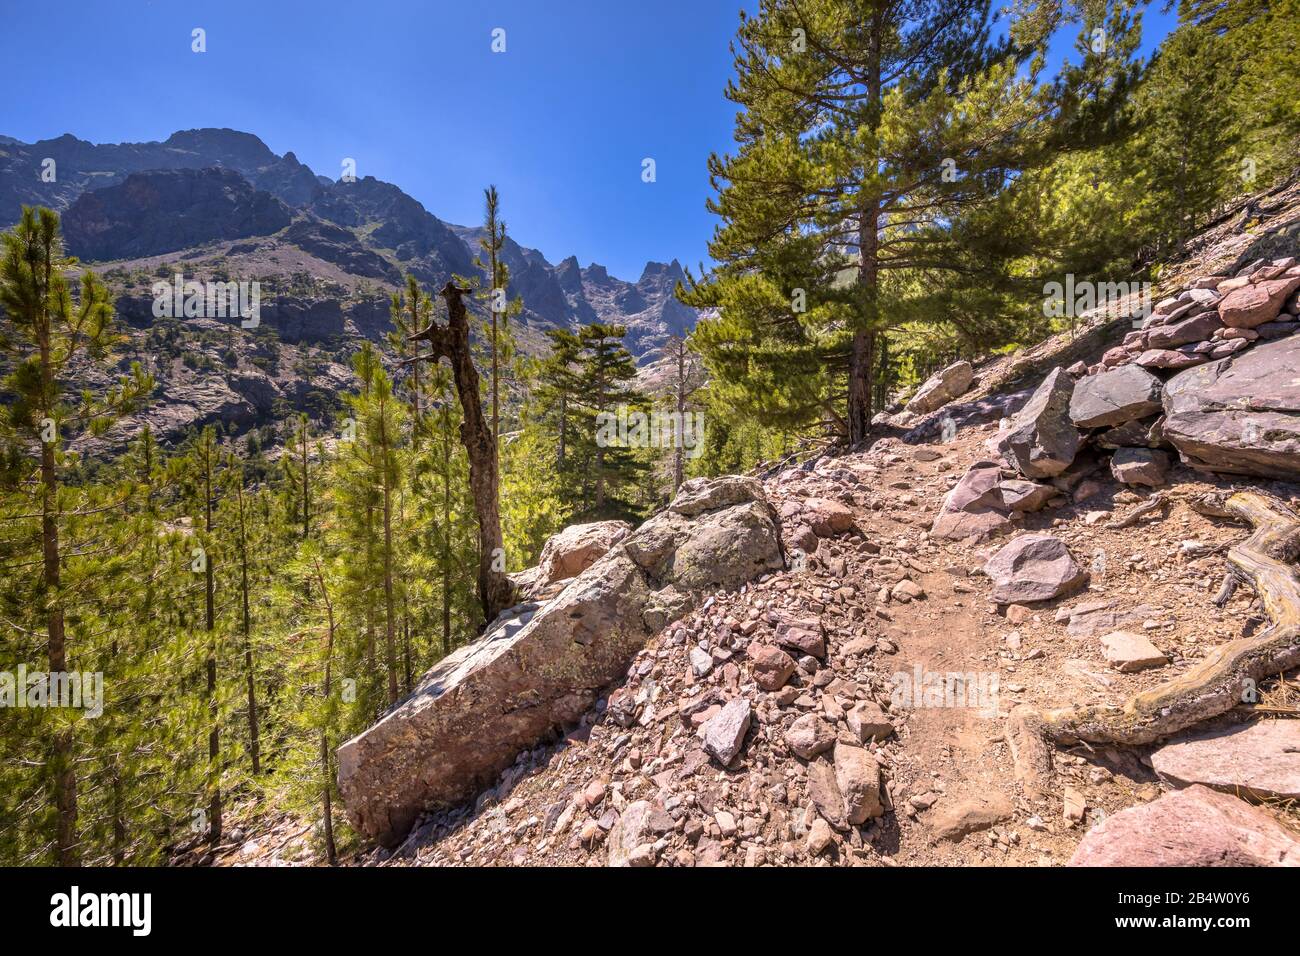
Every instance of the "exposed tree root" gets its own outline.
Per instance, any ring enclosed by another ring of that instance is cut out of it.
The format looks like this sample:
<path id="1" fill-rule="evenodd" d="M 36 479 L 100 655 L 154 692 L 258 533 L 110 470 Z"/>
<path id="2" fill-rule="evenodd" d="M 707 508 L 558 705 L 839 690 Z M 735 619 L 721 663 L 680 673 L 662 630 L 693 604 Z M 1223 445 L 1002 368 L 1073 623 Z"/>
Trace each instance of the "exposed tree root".
<path id="1" fill-rule="evenodd" d="M 1293 564 L 1300 555 L 1300 517 L 1276 498 L 1255 492 L 1233 493 L 1222 506 L 1222 513 L 1250 524 L 1255 529 L 1247 539 L 1229 550 L 1227 557 L 1237 575 L 1259 593 L 1272 624 L 1258 634 L 1221 645 L 1188 671 L 1154 688 L 1134 695 L 1120 707 L 1094 706 L 1045 710 L 1022 705 L 1012 712 L 1008 730 L 1018 776 L 1029 795 L 1042 795 L 1052 763 L 1049 742 L 1060 744 L 1091 743 L 1134 745 L 1148 744 L 1231 710 L 1263 679 L 1300 665 L 1300 575 Z"/>
<path id="2" fill-rule="evenodd" d="M 1107 527 L 1111 529 L 1122 529 L 1136 525 L 1141 518 L 1149 514 L 1165 509 L 1168 504 L 1168 498 L 1165 494 L 1161 493 L 1156 495 L 1139 505 L 1124 517 L 1108 522 Z"/>

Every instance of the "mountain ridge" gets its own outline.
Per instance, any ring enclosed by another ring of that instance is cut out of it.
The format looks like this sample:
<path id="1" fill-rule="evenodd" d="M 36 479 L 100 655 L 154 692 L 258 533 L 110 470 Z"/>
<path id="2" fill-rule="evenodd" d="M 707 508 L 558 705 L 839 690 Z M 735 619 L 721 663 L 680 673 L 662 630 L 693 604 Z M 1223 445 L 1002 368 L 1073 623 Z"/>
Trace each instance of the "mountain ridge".
<path id="1" fill-rule="evenodd" d="M 172 202 L 147 210 L 158 219 L 151 242 L 141 242 L 131 233 L 141 209 L 127 205 L 119 242 L 93 221 L 105 211 L 86 195 L 106 200 L 125 195 L 132 177 L 138 192 L 174 178 L 155 173 L 221 167 L 240 175 L 255 192 L 244 199 L 268 210 L 275 204 L 255 194 L 265 192 L 288 208 L 300 237 L 314 231 L 301 223 L 319 220 L 352 232 L 357 247 L 385 258 L 392 270 L 378 269 L 370 262 L 359 275 L 397 285 L 403 272 L 436 287 L 454 275 L 482 274 L 474 265 L 483 229 L 446 222 L 396 185 L 367 175 L 348 182 L 317 175 L 290 150 L 279 156 L 255 134 L 228 128 L 179 129 L 164 140 L 135 143 L 95 144 L 69 133 L 28 144 L 0 136 L 0 227 L 18 220 L 22 205 L 46 205 L 70 219 L 69 251 L 95 263 L 190 250 L 200 241 L 271 236 L 288 225 L 272 212 L 262 227 L 237 236 L 164 229 L 168 216 L 193 221 L 195 209 Z M 511 274 L 511 294 L 523 299 L 522 323 L 536 328 L 575 327 L 597 321 L 627 326 L 629 347 L 639 359 L 661 346 L 667 335 L 688 333 L 698 314 L 675 300 L 674 288 L 685 277 L 679 262 L 647 262 L 635 283 L 614 277 L 598 262 L 581 268 L 573 255 L 553 265 L 540 250 L 522 245 L 511 236 L 501 254 Z M 53 182 L 43 180 L 44 163 L 53 160 Z M 344 255 L 344 268 L 365 256 Z"/>

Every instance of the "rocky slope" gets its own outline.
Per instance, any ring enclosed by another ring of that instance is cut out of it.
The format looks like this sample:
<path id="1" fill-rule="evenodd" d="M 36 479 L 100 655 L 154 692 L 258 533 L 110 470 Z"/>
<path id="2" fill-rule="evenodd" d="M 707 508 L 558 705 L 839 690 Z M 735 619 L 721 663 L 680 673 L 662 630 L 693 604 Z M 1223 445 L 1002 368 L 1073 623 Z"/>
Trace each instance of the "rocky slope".
<path id="1" fill-rule="evenodd" d="M 278 157 L 254 135 L 224 128 L 179 131 L 162 142 L 95 145 L 69 135 L 28 144 L 0 137 L 0 228 L 16 222 L 23 204 L 49 206 L 62 214 L 67 249 L 100 271 L 117 296 L 117 310 L 132 331 L 123 361 L 142 360 L 161 382 L 154 408 L 125 424 L 107 440 L 116 447 L 149 420 L 164 442 L 190 428 L 225 419 L 241 429 L 272 421 L 271 406 L 318 414 L 331 408 L 341 383 L 351 382 L 347 359 L 360 336 L 378 340 L 389 330 L 388 299 L 409 273 L 434 290 L 454 275 L 475 275 L 481 229 L 446 224 L 395 185 L 369 177 L 332 181 L 314 173 L 291 153 Z M 648 263 L 636 283 L 612 277 L 598 263 L 581 268 L 573 257 L 552 265 L 540 252 L 509 240 L 502 254 L 512 276 L 511 292 L 524 302 L 515 330 L 525 353 L 545 350 L 544 330 L 600 322 L 628 326 L 628 346 L 647 365 L 668 336 L 690 331 L 697 315 L 672 294 L 683 273 L 678 263 Z M 194 282 L 259 282 L 262 320 L 255 331 L 216 317 L 155 318 L 153 284 L 178 274 Z"/>
<path id="2" fill-rule="evenodd" d="M 1040 798 L 1025 794 L 1017 780 L 1005 719 L 1014 706 L 1118 701 L 1196 665 L 1219 643 L 1259 629 L 1265 615 L 1249 588 L 1216 605 L 1225 548 L 1243 537 L 1240 527 L 1199 514 L 1186 501 L 1228 484 L 1175 464 L 1169 476 L 1179 496 L 1168 511 L 1123 528 L 1114 520 L 1151 499 L 1152 491 L 1122 486 L 1100 464 L 1045 510 L 1017 515 L 1018 537 L 1049 534 L 1086 574 L 1070 571 L 1058 596 L 1023 590 L 1011 605 L 984 568 L 1001 546 L 941 539 L 929 533 L 941 501 L 998 430 L 998 412 L 963 427 L 951 443 L 878 442 L 871 450 L 780 472 L 762 484 L 780 517 L 789 567 L 710 598 L 650 639 L 594 707 L 552 739 L 522 750 L 498 778 L 473 798 L 423 816 L 397 848 L 371 851 L 351 861 L 368 865 L 1058 865 L 1070 862 L 1293 862 L 1300 828 L 1287 807 L 1300 788 L 1300 723 L 1286 718 L 1300 700 L 1294 683 L 1261 684 L 1259 700 L 1164 746 L 1060 749 L 1051 786 Z M 311 833 L 285 824 L 283 842 L 266 835 L 222 850 L 219 863 L 315 863 Z M 1300 506 L 1296 483 L 1260 486 Z M 1119 630 L 1134 634 L 1137 650 L 1106 639 Z M 1171 844 L 1160 835 L 1171 830 L 1197 836 Z"/>

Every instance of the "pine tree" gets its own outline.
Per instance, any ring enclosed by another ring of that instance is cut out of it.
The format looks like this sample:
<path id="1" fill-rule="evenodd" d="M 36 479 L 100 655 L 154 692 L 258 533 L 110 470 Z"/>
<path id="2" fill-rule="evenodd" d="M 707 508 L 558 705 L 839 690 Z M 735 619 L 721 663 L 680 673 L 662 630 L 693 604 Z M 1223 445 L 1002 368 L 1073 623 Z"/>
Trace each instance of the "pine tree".
<path id="1" fill-rule="evenodd" d="M 390 316 L 395 329 L 387 336 L 388 342 L 400 359 L 413 358 L 418 352 L 418 347 L 411 341 L 411 337 L 430 323 L 433 311 L 433 302 L 430 296 L 421 290 L 415 276 L 407 274 L 405 292 L 394 293 L 390 303 Z M 416 361 L 402 363 L 410 368 L 410 380 L 407 390 L 410 397 L 413 444 L 418 447 L 422 434 L 422 404 L 421 363 Z"/>
<path id="2" fill-rule="evenodd" d="M 250 554 L 251 515 L 246 497 L 245 484 L 246 478 L 242 461 L 233 454 L 227 458 L 224 477 L 228 483 L 227 500 L 233 504 L 234 512 L 232 521 L 235 553 L 239 571 L 240 623 L 244 662 L 246 691 L 246 709 L 251 767 L 253 775 L 261 774 L 261 763 L 251 609 L 253 583 L 250 579 L 250 565 L 253 560 Z"/>
<path id="3" fill-rule="evenodd" d="M 490 356 L 490 369 L 491 429 L 497 456 L 499 461 L 501 432 L 500 427 L 500 382 L 503 368 L 509 368 L 513 359 L 514 343 L 509 324 L 510 317 L 522 311 L 522 302 L 508 300 L 509 270 L 501 258 L 507 235 L 505 222 L 500 219 L 500 200 L 495 186 L 490 185 L 484 192 L 485 200 L 484 233 L 479 245 L 487 260 L 475 259 L 476 266 L 485 272 L 487 286 L 482 293 L 490 318 L 486 330 L 487 346 Z"/>
<path id="4" fill-rule="evenodd" d="M 154 383 L 135 366 L 132 375 L 98 397 L 82 392 L 75 407 L 66 403 L 70 377 L 81 361 L 104 362 L 113 340 L 108 292 L 92 271 L 83 273 L 76 303 L 64 272 L 76 263 L 63 255 L 56 213 L 24 207 L 19 223 L 3 237 L 3 259 L 0 263 L 0 306 L 6 319 L 0 346 L 12 359 L 13 369 L 3 384 L 12 397 L 0 436 L 3 440 L 7 489 L 39 503 L 38 510 L 19 520 L 39 521 L 40 580 L 30 599 L 42 610 L 50 675 L 68 673 L 71 654 L 65 628 L 66 596 L 76 583 L 64 574 L 69 570 L 61 530 L 75 515 L 75 492 L 65 487 L 60 476 L 68 458 L 64 444 L 81 435 L 101 435 L 115 419 L 151 391 Z M 50 752 L 46 767 L 55 816 L 54 859 L 60 865 L 78 865 L 82 856 L 78 832 L 77 754 L 73 720 L 60 717 L 50 736 Z"/>
<path id="5" fill-rule="evenodd" d="M 574 427 L 577 413 L 579 386 L 576 368 L 583 345 L 576 334 L 565 329 L 549 329 L 545 333 L 549 341 L 550 353 L 536 364 L 536 397 L 542 420 L 548 424 L 556 436 L 556 470 L 567 478 L 570 469 L 569 452 L 569 437 Z"/>
<path id="6" fill-rule="evenodd" d="M 1093 3 L 1083 29 L 1104 31 L 1101 52 L 1088 48 L 1080 65 L 1065 68 L 1055 84 L 1039 83 L 1048 38 L 1059 24 L 1062 5 L 1037 5 L 1013 22 L 1007 42 L 991 42 L 988 0 L 762 0 L 757 17 L 742 17 L 729 98 L 742 107 L 736 121 L 736 155 L 710 158 L 710 172 L 719 197 L 708 206 L 723 219 L 709 248 L 718 268 L 682 297 L 690 305 L 720 308 L 720 317 L 701 322 L 693 338 L 726 401 L 739 413 L 781 426 L 799 426 L 823 417 L 851 445 L 866 437 L 879 391 L 875 383 L 881 336 L 897 322 L 939 314 L 949 279 L 960 289 L 973 270 L 996 277 L 990 264 L 1007 256 L 1005 233 L 970 234 L 960 221 L 998 198 L 1021 173 L 1056 154 L 1114 136 L 1113 118 L 1134 76 L 1128 58 L 1137 40 L 1122 3 L 1101 20 Z M 894 281 L 897 273 L 910 273 L 920 281 Z"/>
<path id="7" fill-rule="evenodd" d="M 582 328 L 578 334 L 579 349 L 577 360 L 575 400 L 584 413 L 585 421 L 576 441 L 585 474 L 591 479 L 589 513 L 593 517 L 636 517 L 637 509 L 621 491 L 644 475 L 646 467 L 620 434 L 620 420 L 625 422 L 646 403 L 644 397 L 632 384 L 636 377 L 635 361 L 622 342 L 627 330 L 623 326 L 594 323 Z"/>
<path id="8" fill-rule="evenodd" d="M 1169 36 L 1159 50 L 1136 99 L 1137 139 L 1132 152 L 1148 201 L 1149 231 L 1159 244 L 1158 252 L 1180 246 L 1196 232 L 1214 208 L 1242 185 L 1231 156 L 1236 140 L 1225 77 L 1219 70 L 1206 68 L 1220 45 L 1207 29 L 1184 26 Z"/>
<path id="9" fill-rule="evenodd" d="M 216 522 L 218 495 L 222 485 L 220 453 L 215 428 L 207 426 L 200 432 L 186 456 L 176 460 L 175 465 L 186 491 L 188 517 L 194 530 L 189 565 L 191 572 L 202 576 L 202 626 L 204 634 L 204 688 L 203 697 L 207 723 L 206 830 L 209 842 L 215 845 L 220 841 L 223 830 L 223 809 L 221 735 L 223 715 L 223 689 L 220 682 L 222 657 L 224 653 L 224 634 L 218 629 L 216 591 L 217 584 L 216 569 L 225 552 L 219 545 Z"/>

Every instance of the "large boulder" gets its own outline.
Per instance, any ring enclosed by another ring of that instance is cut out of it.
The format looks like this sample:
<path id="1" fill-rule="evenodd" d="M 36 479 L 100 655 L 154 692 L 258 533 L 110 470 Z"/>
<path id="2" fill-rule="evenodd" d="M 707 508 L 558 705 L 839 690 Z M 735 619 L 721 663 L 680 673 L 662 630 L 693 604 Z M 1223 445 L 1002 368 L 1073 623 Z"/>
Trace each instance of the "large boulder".
<path id="1" fill-rule="evenodd" d="M 1001 464 L 983 459 L 973 464 L 945 498 L 930 532 L 933 537 L 960 540 L 971 538 L 980 539 L 1006 531 L 1012 526 L 1011 516 L 1017 512 L 1039 511 L 1056 492 L 1054 488 L 1031 481 L 1003 478 Z"/>
<path id="2" fill-rule="evenodd" d="M 1226 326 L 1236 328 L 1254 328 L 1277 318 L 1288 296 L 1300 286 L 1300 276 L 1285 276 L 1252 284 L 1230 291 L 1219 304 L 1220 315 Z"/>
<path id="3" fill-rule="evenodd" d="M 1070 861 L 1069 866 L 1179 866 L 1183 867 L 1270 866 L 1300 866 L 1300 843 L 1267 813 L 1234 797 L 1200 786 L 1165 794 L 1151 803 L 1130 808 L 1111 815 L 1086 834 Z"/>
<path id="4" fill-rule="evenodd" d="M 1300 343 L 1300 337 L 1291 337 L 1259 345 L 1239 356 L 1223 359 L 1180 373 L 1166 383 L 1163 402 L 1166 415 L 1163 430 L 1188 465 L 1201 470 L 1288 479 L 1300 474 Z"/>
<path id="5" fill-rule="evenodd" d="M 965 361 L 959 361 L 945 368 L 934 375 L 923 384 L 908 403 L 905 410 L 912 414 L 920 415 L 934 411 L 963 394 L 970 388 L 974 377 L 972 365 Z"/>
<path id="6" fill-rule="evenodd" d="M 981 538 L 1000 532 L 1011 526 L 1009 514 L 1003 503 L 1000 488 L 1002 469 L 998 463 L 990 461 L 978 461 L 973 464 L 959 482 L 947 495 L 931 529 L 931 534 L 936 537 L 952 539 Z"/>
<path id="7" fill-rule="evenodd" d="M 1126 365 L 1082 379 L 1075 385 L 1069 407 L 1071 421 L 1080 428 L 1097 428 L 1121 425 L 1160 412 L 1162 384 L 1153 374 L 1136 365 Z"/>
<path id="8" fill-rule="evenodd" d="M 1028 478 L 1046 478 L 1061 474 L 1073 461 L 1080 446 L 1081 436 L 1070 417 L 1070 404 L 1075 385 L 1073 380 L 1065 370 L 1058 367 L 1045 378 L 1026 404 L 1011 421 L 1010 426 L 999 440 L 1009 459 Z"/>
<path id="9" fill-rule="evenodd" d="M 1088 574 L 1075 560 L 1064 543 L 1052 535 L 1044 532 L 1019 536 L 1000 549 L 984 566 L 984 571 L 993 581 L 992 599 L 999 604 L 1026 603 L 1049 600 L 1075 592 L 1088 582 Z"/>
<path id="10" fill-rule="evenodd" d="M 625 521 L 611 520 L 569 526 L 551 537 L 544 546 L 538 564 L 539 570 L 538 581 L 542 584 L 550 584 L 571 578 L 584 571 L 631 533 L 632 526 Z"/>
<path id="11" fill-rule="evenodd" d="M 783 568 L 776 517 L 756 481 L 722 478 L 682 487 L 694 502 L 685 509 L 662 511 L 580 574 L 550 603 L 525 605 L 502 618 L 486 635 L 445 658 L 424 675 L 415 691 L 373 726 L 339 747 L 338 785 L 348 817 L 364 836 L 390 846 L 397 843 L 423 810 L 464 800 L 492 782 L 517 756 L 562 726 L 576 722 L 625 671 L 632 657 L 663 623 L 691 607 L 691 593 L 736 587 L 763 573 Z"/>

